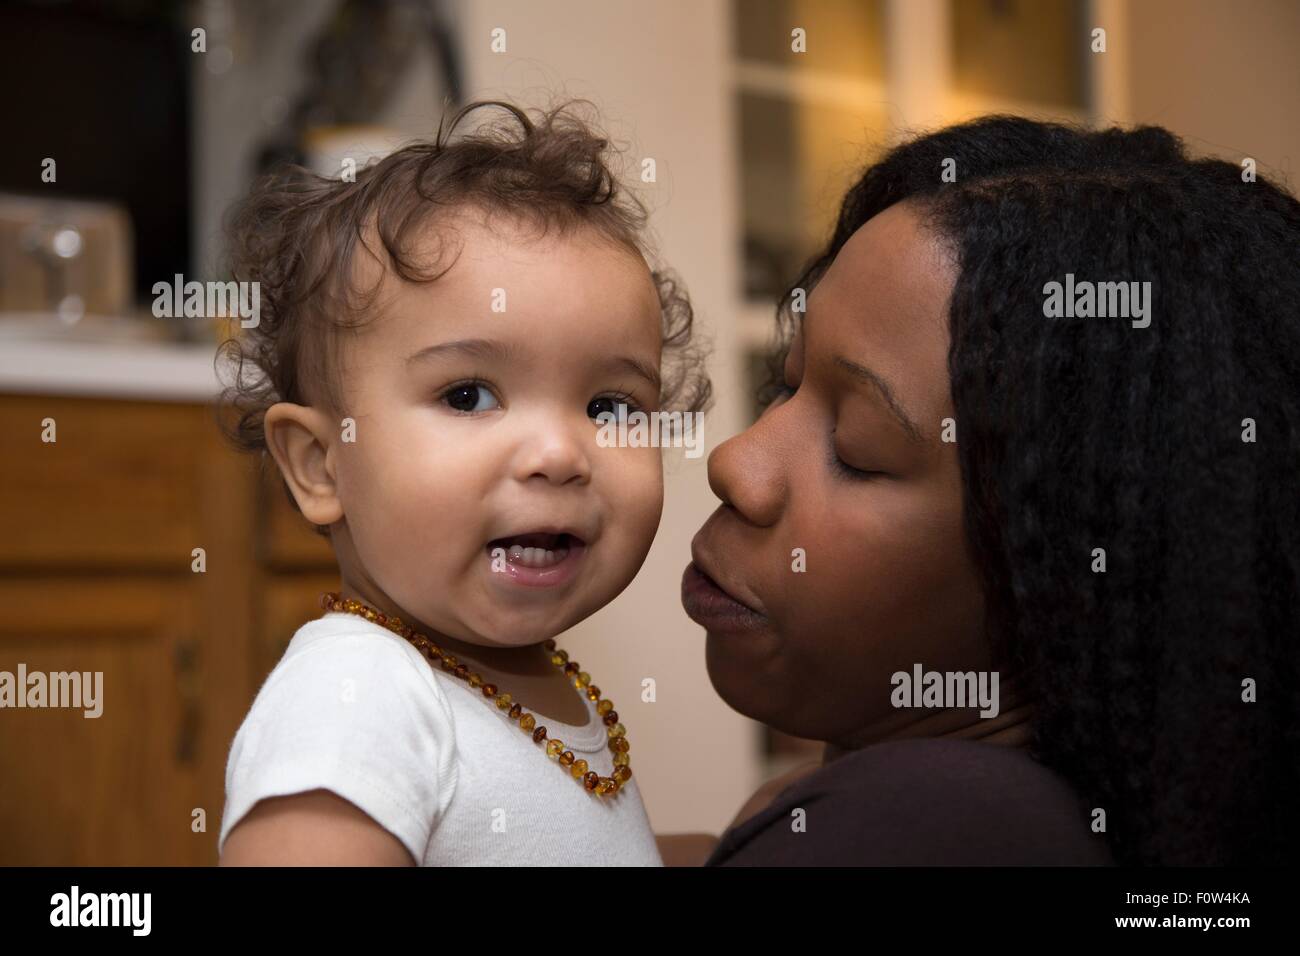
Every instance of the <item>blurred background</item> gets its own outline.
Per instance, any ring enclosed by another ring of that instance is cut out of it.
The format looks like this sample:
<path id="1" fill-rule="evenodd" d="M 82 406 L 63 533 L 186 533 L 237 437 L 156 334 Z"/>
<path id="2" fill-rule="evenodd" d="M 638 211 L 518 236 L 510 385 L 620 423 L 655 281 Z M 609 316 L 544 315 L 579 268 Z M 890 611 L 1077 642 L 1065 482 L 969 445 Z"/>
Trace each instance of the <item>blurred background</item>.
<path id="1" fill-rule="evenodd" d="M 221 215 L 260 171 L 294 160 L 329 175 L 434 131 L 445 108 L 487 96 L 539 107 L 571 95 L 593 101 L 632 171 L 653 157 L 657 179 L 635 186 L 649 205 L 662 259 L 682 274 L 713 345 L 717 405 L 706 423 L 708 449 L 746 426 L 771 338 L 774 299 L 828 234 L 840 196 L 863 166 L 904 135 L 995 110 L 1093 124 L 1160 123 L 1186 138 L 1194 151 L 1242 162 L 1294 187 L 1300 155 L 1300 3 L 1291 0 L 559 0 L 105 0 L 0 4 L 0 83 L 6 139 L 0 154 L 0 463 L 0 670 L 104 672 L 104 716 L 85 720 L 79 710 L 0 709 L 0 864 L 214 864 L 229 744 L 254 695 L 299 624 L 319 614 L 318 594 L 337 585 L 331 553 L 292 510 L 277 482 L 221 443 L 213 351 L 232 323 L 215 318 L 157 319 L 151 313 L 155 282 L 221 280 Z M 720 831 L 759 782 L 821 751 L 735 714 L 714 695 L 704 668 L 703 633 L 682 614 L 676 594 L 692 536 L 714 507 L 704 461 L 668 452 L 665 521 L 643 572 L 623 596 L 560 640 L 618 703 L 637 748 L 637 779 L 657 832 Z M 645 677 L 656 680 L 656 701 L 639 701 Z"/>

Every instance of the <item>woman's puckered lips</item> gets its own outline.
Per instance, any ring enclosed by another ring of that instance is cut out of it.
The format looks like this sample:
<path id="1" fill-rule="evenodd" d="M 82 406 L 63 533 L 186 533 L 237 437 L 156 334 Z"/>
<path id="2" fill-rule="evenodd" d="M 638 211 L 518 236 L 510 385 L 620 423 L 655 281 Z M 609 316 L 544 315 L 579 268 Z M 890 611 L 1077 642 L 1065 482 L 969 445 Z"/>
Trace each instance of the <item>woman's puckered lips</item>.
<path id="1" fill-rule="evenodd" d="M 692 562 L 685 570 L 682 582 L 682 599 L 684 608 L 692 619 L 706 626 L 725 623 L 755 625 L 767 622 L 762 603 L 752 596 L 751 591 L 736 580 L 726 565 L 725 559 L 719 559 L 718 555 L 727 552 L 716 550 L 716 513 L 692 541 Z"/>

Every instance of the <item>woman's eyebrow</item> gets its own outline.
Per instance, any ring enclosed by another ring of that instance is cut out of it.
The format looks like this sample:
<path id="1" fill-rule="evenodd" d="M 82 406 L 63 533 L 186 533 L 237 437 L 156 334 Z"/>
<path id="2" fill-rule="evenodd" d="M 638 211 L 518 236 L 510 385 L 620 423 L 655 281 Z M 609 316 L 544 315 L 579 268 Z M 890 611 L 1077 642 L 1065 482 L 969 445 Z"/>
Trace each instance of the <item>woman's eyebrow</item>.
<path id="1" fill-rule="evenodd" d="M 406 358 L 406 365 L 445 354 L 465 355 L 476 358 L 505 360 L 514 357 L 519 352 L 515 346 L 487 339 L 465 339 L 431 345 L 414 352 Z"/>
<path id="2" fill-rule="evenodd" d="M 849 372 L 856 378 L 870 385 L 875 389 L 906 433 L 914 441 L 923 441 L 922 433 L 898 400 L 893 389 L 885 379 L 869 368 L 841 356 L 836 356 L 834 360 L 835 364 Z"/>

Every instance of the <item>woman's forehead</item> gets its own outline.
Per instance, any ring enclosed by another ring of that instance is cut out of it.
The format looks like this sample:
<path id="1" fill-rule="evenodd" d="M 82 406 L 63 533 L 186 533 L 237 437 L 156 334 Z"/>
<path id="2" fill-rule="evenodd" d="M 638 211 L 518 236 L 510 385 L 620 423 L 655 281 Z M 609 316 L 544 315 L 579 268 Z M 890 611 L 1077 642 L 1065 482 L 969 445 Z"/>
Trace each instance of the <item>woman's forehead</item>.
<path id="1" fill-rule="evenodd" d="M 891 367 L 909 379 L 926 373 L 945 377 L 948 343 L 947 306 L 957 271 L 946 248 L 911 207 L 901 204 L 890 207 L 868 221 L 846 242 L 810 296 L 801 330 L 802 348 L 852 353 L 848 358 L 872 357 L 873 364 Z"/>

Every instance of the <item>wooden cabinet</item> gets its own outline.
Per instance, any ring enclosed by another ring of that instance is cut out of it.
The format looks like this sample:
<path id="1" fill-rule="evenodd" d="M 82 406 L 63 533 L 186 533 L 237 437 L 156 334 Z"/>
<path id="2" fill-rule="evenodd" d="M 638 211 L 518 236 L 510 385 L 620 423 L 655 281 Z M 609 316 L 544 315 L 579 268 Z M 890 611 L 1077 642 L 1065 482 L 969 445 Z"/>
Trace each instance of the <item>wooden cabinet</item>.
<path id="1" fill-rule="evenodd" d="M 319 614 L 319 593 L 339 586 L 331 549 L 292 508 L 272 464 L 265 470 L 224 443 L 211 406 L 0 394 L 0 671 L 10 674 L 102 674 L 97 718 L 76 707 L 0 707 L 0 865 L 199 865 L 215 863 L 229 744 L 258 688 L 298 626 Z"/>

